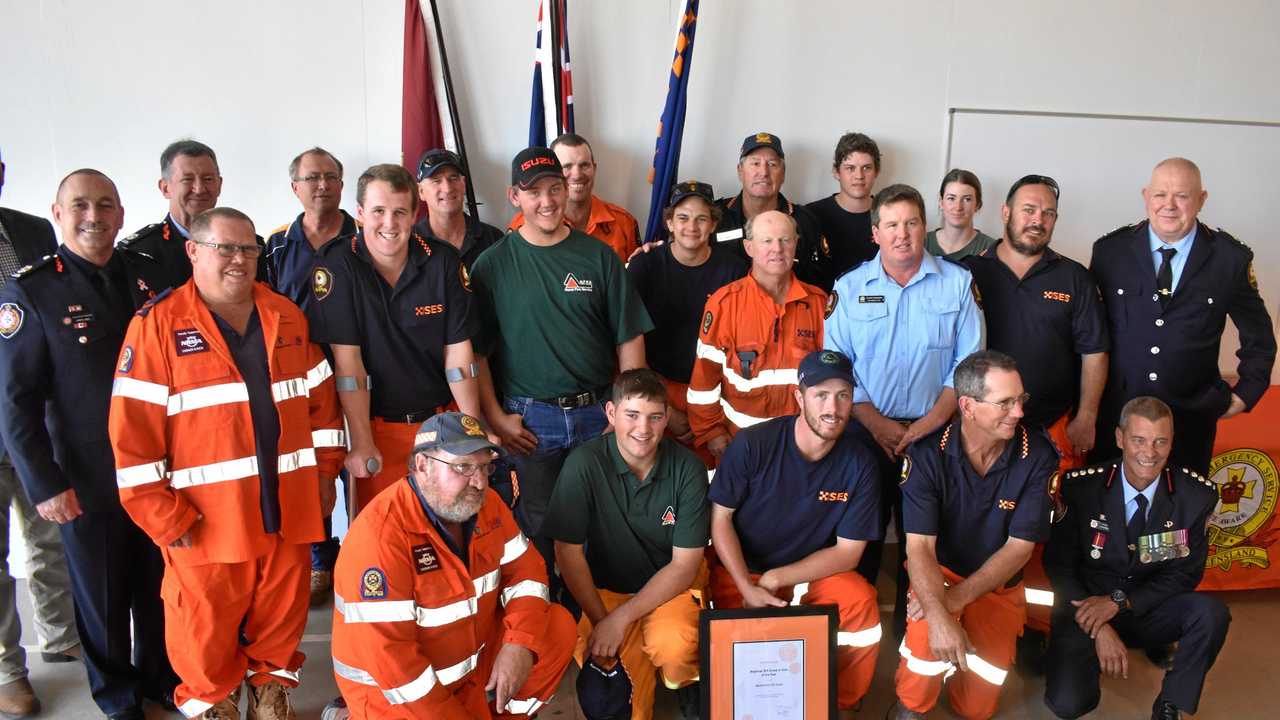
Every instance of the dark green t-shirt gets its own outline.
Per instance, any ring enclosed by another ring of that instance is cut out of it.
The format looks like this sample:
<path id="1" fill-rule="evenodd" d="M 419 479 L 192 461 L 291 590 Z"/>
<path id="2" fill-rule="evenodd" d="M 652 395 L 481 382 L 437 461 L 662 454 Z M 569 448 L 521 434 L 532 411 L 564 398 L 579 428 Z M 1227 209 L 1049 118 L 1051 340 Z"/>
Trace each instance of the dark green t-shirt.
<path id="1" fill-rule="evenodd" d="M 507 396 L 546 398 L 599 390 L 611 383 L 617 366 L 617 346 L 652 329 L 652 323 L 620 260 L 607 245 L 574 229 L 563 241 L 551 247 L 530 245 L 518 232 L 512 232 L 482 254 L 471 269 L 471 277 L 481 311 L 482 327 L 474 341 L 479 353 L 488 357 L 498 392 Z"/>
<path id="2" fill-rule="evenodd" d="M 658 459 L 647 480 L 641 484 L 622 459 L 612 432 L 582 444 L 569 455 L 559 475 L 543 526 L 544 535 L 570 544 L 585 544 L 585 553 L 596 587 L 620 593 L 637 593 L 659 570 L 671 561 L 673 547 L 703 549 L 708 541 L 707 470 L 695 454 L 670 438 L 663 438 L 658 448 Z"/>

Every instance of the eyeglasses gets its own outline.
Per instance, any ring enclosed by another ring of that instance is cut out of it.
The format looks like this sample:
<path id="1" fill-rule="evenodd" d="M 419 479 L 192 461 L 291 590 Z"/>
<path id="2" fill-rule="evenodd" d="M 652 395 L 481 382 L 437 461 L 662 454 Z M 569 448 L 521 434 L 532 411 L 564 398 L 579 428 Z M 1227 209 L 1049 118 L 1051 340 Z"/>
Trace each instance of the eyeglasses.
<path id="1" fill-rule="evenodd" d="M 1056 199 L 1058 199 L 1060 194 L 1060 189 L 1056 181 L 1052 178 L 1047 176 L 1035 174 L 1029 174 L 1016 181 L 1011 187 L 1006 197 L 1006 204 L 1010 203 L 1017 190 L 1026 185 L 1045 185 L 1051 189 Z"/>
<path id="2" fill-rule="evenodd" d="M 263 249 L 259 244 L 247 245 L 217 243 L 195 240 L 191 240 L 195 244 L 216 249 L 221 257 L 228 258 L 232 258 L 238 253 L 242 254 L 246 259 L 255 259 L 261 255 Z"/>
<path id="3" fill-rule="evenodd" d="M 451 463 L 445 460 L 428 455 L 425 456 L 430 459 L 448 466 L 456 473 L 468 478 L 474 476 L 477 471 L 481 471 L 486 476 L 491 476 L 495 469 L 495 464 L 491 462 L 482 464 L 466 463 Z"/>
<path id="4" fill-rule="evenodd" d="M 977 398 L 972 398 L 978 402 L 991 405 L 996 407 L 1006 414 L 1012 411 L 1015 406 L 1025 406 L 1029 401 L 1032 396 L 1028 393 L 1023 393 L 1022 395 L 998 401 L 990 401 Z"/>
<path id="5" fill-rule="evenodd" d="M 318 184 L 322 179 L 329 184 L 334 184 L 342 180 L 341 176 L 334 173 L 317 174 L 311 174 L 301 177 L 295 179 L 296 182 L 301 182 L 311 184 Z"/>

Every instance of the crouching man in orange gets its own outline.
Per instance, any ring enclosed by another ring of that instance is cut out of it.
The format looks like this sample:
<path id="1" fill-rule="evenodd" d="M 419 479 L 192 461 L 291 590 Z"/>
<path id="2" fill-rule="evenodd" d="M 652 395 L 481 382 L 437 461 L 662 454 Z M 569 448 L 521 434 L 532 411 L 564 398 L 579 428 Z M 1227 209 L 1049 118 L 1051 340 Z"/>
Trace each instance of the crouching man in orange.
<path id="1" fill-rule="evenodd" d="M 345 439 L 330 368 L 319 347 L 310 342 L 306 319 L 296 306 L 254 279 L 259 246 L 250 218 L 231 208 L 214 208 L 195 217 L 185 246 L 193 268 L 192 280 L 142 306 L 128 328 L 114 383 L 109 422 L 121 503 L 136 524 L 161 548 L 166 567 L 162 585 L 168 655 L 182 683 L 175 690 L 175 704 L 187 718 L 237 720 L 241 684 L 247 676 L 250 687 L 247 716 L 251 720 L 293 720 L 287 688 L 296 687 L 304 655 L 298 651 L 309 602 L 310 544 L 323 538 L 322 518 L 334 504 L 334 482 L 345 454 Z"/>
<path id="2" fill-rule="evenodd" d="M 913 443 L 902 468 L 903 517 L 910 582 L 906 636 L 899 649 L 901 657 L 895 678 L 898 702 L 886 717 L 897 720 L 922 718 L 936 703 L 946 679 L 951 710 L 965 719 L 992 718 L 1027 615 L 1022 571 L 1036 543 L 1047 540 L 1050 484 L 1055 481 L 1058 457 L 1043 434 L 1029 431 L 1020 423 L 1027 397 L 1013 358 L 991 350 L 972 353 L 958 365 L 953 378 L 960 411 L 952 422 Z"/>
<path id="3" fill-rule="evenodd" d="M 335 567 L 335 605 L 332 646 L 334 673 L 353 720 L 466 720 L 531 716 L 552 696 L 569 662 L 576 636 L 573 620 L 564 607 L 549 604 L 545 562 L 518 528 L 508 508 L 488 485 L 496 449 L 474 417 L 459 413 L 441 413 L 430 418 L 420 427 L 408 462 L 410 474 L 381 493 L 362 510 L 344 540 Z"/>
<path id="4" fill-rule="evenodd" d="M 726 449 L 709 490 L 713 547 L 710 580 L 711 600 L 717 608 L 785 606 L 795 593 L 803 604 L 837 604 L 839 619 L 837 643 L 838 703 L 842 711 L 855 707 L 867 691 L 873 675 L 881 634 L 875 588 L 854 571 L 868 542 L 883 538 L 876 460 L 869 449 L 871 441 L 860 425 L 848 426 L 853 404 L 854 379 L 852 361 L 840 351 L 811 352 L 798 365 L 799 388 L 793 392 L 802 413 L 772 419 L 739 431 Z"/>

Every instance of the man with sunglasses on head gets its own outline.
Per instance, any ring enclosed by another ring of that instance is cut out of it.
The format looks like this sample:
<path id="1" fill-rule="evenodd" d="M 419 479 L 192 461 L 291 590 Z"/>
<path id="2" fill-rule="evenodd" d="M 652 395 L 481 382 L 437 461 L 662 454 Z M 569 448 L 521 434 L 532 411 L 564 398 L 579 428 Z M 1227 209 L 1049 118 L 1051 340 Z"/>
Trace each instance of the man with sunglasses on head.
<path id="1" fill-rule="evenodd" d="M 986 349 L 968 356 L 957 367 L 953 377 L 959 412 L 948 424 L 914 443 L 907 452 L 901 473 L 903 516 L 910 590 L 907 608 L 908 624 L 895 681 L 898 701 L 887 717 L 897 720 L 922 719 L 936 703 L 946 682 L 951 709 L 963 718 L 990 718 L 995 714 L 1001 688 L 1013 662 L 1016 639 L 1025 621 L 1025 599 L 1020 574 L 1036 543 L 1047 539 L 1051 479 L 1056 478 L 1057 455 L 1047 439 L 1021 424 L 1027 397 L 1014 359 L 1002 353 Z"/>
<path id="2" fill-rule="evenodd" d="M 468 179 L 464 174 L 461 158 L 453 152 L 442 149 L 429 149 L 421 157 L 417 168 L 418 196 L 428 209 L 425 217 L 414 225 L 414 230 L 424 238 L 436 239 L 449 244 L 460 253 L 464 268 L 470 268 L 484 251 L 501 239 L 503 234 L 498 228 L 464 212 Z"/>
<path id="3" fill-rule="evenodd" d="M 418 428 L 408 460 L 408 473 L 370 503 L 352 525 L 344 541 L 336 566 L 332 653 L 335 676 L 353 720 L 393 718 L 438 718 L 445 720 L 528 717 L 537 712 L 556 690 L 570 659 L 576 635 L 572 618 L 563 607 L 550 603 L 544 563 L 489 482 L 498 450 L 473 416 L 451 412 L 433 416 Z"/>

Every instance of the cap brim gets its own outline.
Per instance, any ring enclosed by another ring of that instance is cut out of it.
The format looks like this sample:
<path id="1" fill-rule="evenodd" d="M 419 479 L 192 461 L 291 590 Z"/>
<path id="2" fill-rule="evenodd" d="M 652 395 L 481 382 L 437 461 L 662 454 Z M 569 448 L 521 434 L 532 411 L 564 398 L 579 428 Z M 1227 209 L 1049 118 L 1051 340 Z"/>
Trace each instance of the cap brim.
<path id="1" fill-rule="evenodd" d="M 538 181 L 544 177 L 554 177 L 563 179 L 563 172 L 552 169 L 547 169 L 536 172 L 533 176 L 516 183 L 517 187 L 525 191 Z"/>
<path id="2" fill-rule="evenodd" d="M 507 456 L 506 451 L 483 436 L 478 436 L 452 443 L 436 443 L 415 445 L 413 452 L 418 452 L 426 450 L 442 450 L 456 456 L 465 456 L 486 449 L 492 450 L 502 456 Z"/>
<path id="3" fill-rule="evenodd" d="M 420 171 L 418 179 L 420 181 L 432 176 L 441 170 L 445 168 L 451 167 L 457 170 L 461 173 L 462 169 L 460 166 L 450 161 L 447 161 L 436 165 L 428 169 Z"/>

